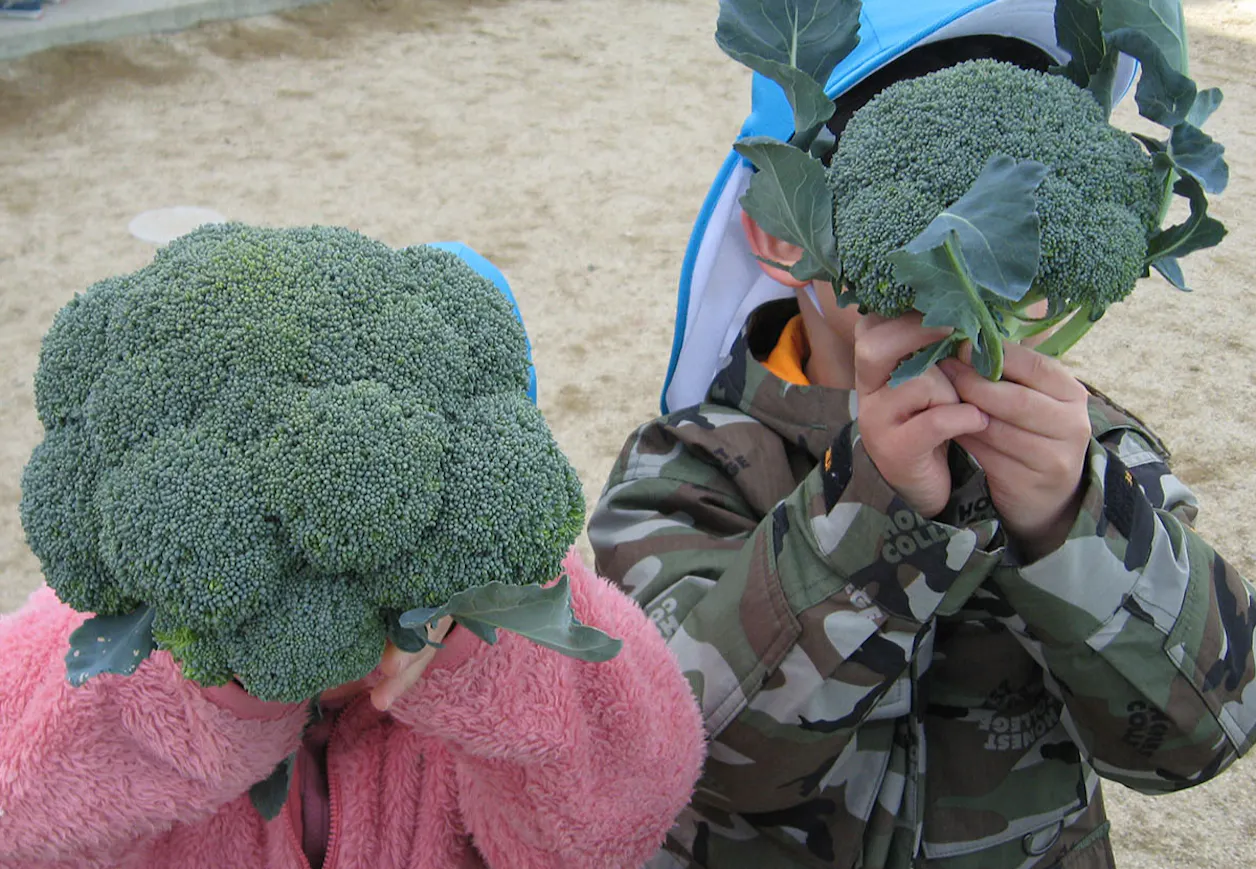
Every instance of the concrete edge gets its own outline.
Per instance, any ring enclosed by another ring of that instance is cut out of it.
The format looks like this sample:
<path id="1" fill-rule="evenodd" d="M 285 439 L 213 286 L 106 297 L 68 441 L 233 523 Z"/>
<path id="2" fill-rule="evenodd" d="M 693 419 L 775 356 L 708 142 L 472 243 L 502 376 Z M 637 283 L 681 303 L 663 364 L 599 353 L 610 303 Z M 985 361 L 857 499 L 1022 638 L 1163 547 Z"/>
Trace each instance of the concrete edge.
<path id="1" fill-rule="evenodd" d="M 111 3 L 100 0 L 68 0 L 67 4 L 50 6 L 41 20 L 0 20 L 0 61 L 10 60 L 59 46 L 111 40 L 123 37 L 188 29 L 203 22 L 257 16 L 316 3 L 324 0 L 162 0 L 146 4 L 141 0 L 125 0 Z M 84 8 L 99 3 L 98 11 Z"/>

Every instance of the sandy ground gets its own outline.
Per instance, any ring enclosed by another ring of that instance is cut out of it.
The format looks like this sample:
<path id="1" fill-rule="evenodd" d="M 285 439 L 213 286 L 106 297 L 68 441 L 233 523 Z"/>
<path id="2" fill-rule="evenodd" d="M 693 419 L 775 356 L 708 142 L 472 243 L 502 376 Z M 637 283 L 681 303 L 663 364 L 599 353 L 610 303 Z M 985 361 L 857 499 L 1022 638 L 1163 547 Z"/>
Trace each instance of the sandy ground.
<path id="1" fill-rule="evenodd" d="M 691 220 L 745 112 L 746 78 L 712 44 L 715 0 L 339 0 L 331 5 L 186 32 L 48 52 L 0 65 L 0 612 L 15 609 L 40 580 L 37 563 L 24 545 L 17 509 L 21 468 L 42 433 L 33 411 L 31 384 L 40 338 L 60 305 L 97 279 L 144 265 L 153 250 L 127 235 L 126 223 L 139 210 L 174 204 L 209 205 L 238 220 L 269 224 L 335 223 L 354 227 L 395 245 L 446 239 L 466 240 L 499 264 L 513 283 L 535 344 L 543 408 L 594 499 L 627 432 L 655 412 L 672 332 L 675 281 Z M 1249 577 L 1256 574 L 1251 528 L 1256 474 L 1256 316 L 1241 301 L 1256 281 L 1256 139 L 1243 123 L 1256 113 L 1256 0 L 1188 0 L 1196 78 L 1227 93 L 1212 130 L 1229 147 L 1234 181 L 1215 209 L 1233 230 L 1223 248 L 1188 260 L 1194 295 L 1152 280 L 1104 321 L 1071 358 L 1080 374 L 1146 417 L 1176 450 L 1176 468 L 1203 500 L 1201 527 Z M 1113 786 L 1109 795 L 1121 865 L 1137 869 L 1256 865 L 1256 761 L 1247 760 L 1208 786 L 1153 801 Z"/>

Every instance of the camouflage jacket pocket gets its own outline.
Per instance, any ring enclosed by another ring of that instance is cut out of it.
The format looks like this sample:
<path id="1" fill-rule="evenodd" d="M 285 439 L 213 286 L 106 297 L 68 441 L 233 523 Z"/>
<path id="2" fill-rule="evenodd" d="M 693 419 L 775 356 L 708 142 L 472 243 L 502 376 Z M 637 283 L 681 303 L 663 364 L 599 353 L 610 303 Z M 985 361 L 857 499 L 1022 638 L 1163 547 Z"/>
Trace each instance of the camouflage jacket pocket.
<path id="1" fill-rule="evenodd" d="M 1045 688 L 1039 667 L 1009 632 L 988 621 L 942 619 L 937 643 L 941 651 L 927 675 L 928 702 L 924 716 L 926 767 L 923 846 L 930 859 L 981 853 L 1018 843 L 1012 850 L 1046 837 L 1088 805 L 1089 783 L 1094 777 L 1081 761 L 1080 752 L 1061 723 L 1062 703 Z M 1011 862 L 983 860 L 991 865 L 1019 865 L 1027 854 Z"/>
<path id="2" fill-rule="evenodd" d="M 986 869 L 993 866 L 1015 866 L 1021 869 L 1115 869 L 1116 863 L 1108 836 L 1109 827 L 1100 790 L 1094 789 L 1085 807 L 1058 817 L 1043 819 L 1041 825 L 1018 836 L 1009 834 L 983 844 L 980 850 L 964 849 L 951 849 L 942 854 L 936 846 L 925 845 L 930 867 L 937 869 Z"/>
<path id="3" fill-rule="evenodd" d="M 1056 837 L 1089 805 L 1087 773 L 1079 763 L 1060 763 L 1050 756 L 1069 739 L 1058 723 L 1025 750 L 978 749 L 974 752 L 951 748 L 944 740 L 939 751 L 929 752 L 923 844 L 924 855 L 931 860 L 980 854 L 985 856 L 976 865 L 1015 865 L 1055 844 Z M 1010 745 L 1020 740 L 1004 739 L 1008 734 L 981 733 L 978 737 L 995 746 Z M 1019 860 L 990 860 L 991 853 L 1024 851 Z M 943 754 L 951 755 L 955 762 L 935 766 Z M 964 772 L 949 768 L 962 763 Z M 962 861 L 956 867 L 968 867 Z"/>

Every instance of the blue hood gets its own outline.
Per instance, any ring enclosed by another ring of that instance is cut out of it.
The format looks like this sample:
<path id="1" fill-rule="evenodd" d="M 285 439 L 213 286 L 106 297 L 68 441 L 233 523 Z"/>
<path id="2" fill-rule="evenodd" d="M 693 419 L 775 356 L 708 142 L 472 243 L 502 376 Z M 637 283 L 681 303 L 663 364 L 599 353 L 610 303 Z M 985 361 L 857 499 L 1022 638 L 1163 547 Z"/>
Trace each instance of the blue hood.
<path id="1" fill-rule="evenodd" d="M 673 346 L 661 403 L 664 413 L 702 401 L 723 357 L 752 309 L 770 299 L 792 296 L 792 291 L 764 276 L 743 240 L 738 201 L 752 170 L 745 160 L 731 150 L 719 171 L 697 218 L 682 265 Z M 859 44 L 833 71 L 825 91 L 834 98 L 895 59 L 927 43 L 966 36 L 995 35 L 1019 39 L 1065 62 L 1069 56 L 1057 45 L 1054 29 L 1055 0 L 863 0 Z M 740 137 L 764 135 L 784 140 L 793 134 L 793 114 L 782 90 L 773 82 L 754 73 L 751 88 L 751 110 L 742 127 Z M 1116 76 L 1115 95 L 1125 95 L 1137 70 L 1131 59 L 1123 57 Z"/>

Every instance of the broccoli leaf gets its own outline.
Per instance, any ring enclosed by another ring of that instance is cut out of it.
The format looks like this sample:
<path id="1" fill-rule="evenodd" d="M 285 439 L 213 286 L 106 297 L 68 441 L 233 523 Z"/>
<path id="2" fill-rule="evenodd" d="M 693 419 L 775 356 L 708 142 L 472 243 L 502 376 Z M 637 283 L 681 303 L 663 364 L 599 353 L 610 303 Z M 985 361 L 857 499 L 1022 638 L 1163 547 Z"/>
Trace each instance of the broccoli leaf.
<path id="1" fill-rule="evenodd" d="M 1196 127 L 1202 127 L 1222 103 L 1224 94 L 1217 88 L 1210 88 L 1198 92 L 1195 102 L 1186 119 L 1188 123 Z"/>
<path id="2" fill-rule="evenodd" d="M 841 282 L 834 278 L 829 266 L 815 258 L 811 253 L 804 251 L 797 262 L 788 269 L 791 276 L 801 281 L 806 282 L 822 279 L 828 280 L 836 284 Z"/>
<path id="3" fill-rule="evenodd" d="M 895 385 L 919 374 L 951 352 L 954 344 L 966 338 L 973 343 L 972 364 L 985 378 L 998 379 L 1002 372 L 1002 342 L 1006 332 L 987 306 L 986 293 L 1003 300 L 1018 301 L 1027 293 L 1037 274 L 1040 255 L 1040 224 L 1036 209 L 1035 191 L 1050 171 L 1046 165 L 1032 160 L 1018 161 L 1003 154 L 991 157 L 970 189 L 907 244 L 889 255 L 896 279 L 914 289 L 914 307 L 923 313 L 925 326 L 953 327 L 955 334 L 920 351 L 896 369 L 890 382 Z"/>
<path id="4" fill-rule="evenodd" d="M 763 229 L 775 237 L 802 248 L 807 256 L 794 276 L 806 280 L 823 275 L 836 276 L 836 248 L 834 237 L 832 194 L 825 182 L 825 169 L 820 161 L 790 145 L 768 137 L 751 137 L 735 144 L 735 150 L 753 163 L 759 171 L 753 176 L 741 201 L 742 207 Z"/>
<path id="5" fill-rule="evenodd" d="M 1130 135 L 1145 146 L 1155 162 L 1159 167 L 1168 170 L 1172 170 L 1172 160 L 1168 158 L 1168 141 L 1155 139 L 1149 136 L 1133 131 Z"/>
<path id="6" fill-rule="evenodd" d="M 1102 0 L 1057 0 L 1055 11 L 1055 22 L 1057 41 L 1070 54 L 1071 62 L 1061 67 L 1055 67 L 1050 71 L 1063 75 L 1090 92 L 1102 107 L 1106 116 L 1111 116 L 1116 73 L 1121 54 L 1118 49 L 1109 45 L 1103 31 Z"/>
<path id="7" fill-rule="evenodd" d="M 1207 214 L 1207 198 L 1201 183 L 1190 175 L 1181 175 L 1172 188 L 1175 193 L 1188 199 L 1190 206 L 1190 214 L 1182 223 L 1166 228 L 1148 240 L 1147 263 L 1158 271 L 1180 289 L 1185 289 L 1176 260 L 1190 253 L 1217 245 L 1228 234 L 1225 225 Z"/>
<path id="8" fill-rule="evenodd" d="M 1183 122 L 1197 100 L 1197 86 L 1191 79 L 1177 70 L 1158 44 L 1143 32 L 1129 28 L 1110 31 L 1105 34 L 1108 45 L 1137 59 L 1142 69 L 1135 95 L 1141 116 L 1170 129 Z"/>
<path id="9" fill-rule="evenodd" d="M 832 71 L 858 44 L 861 7 L 859 0 L 721 0 L 717 23 L 716 42 L 723 51 L 742 63 L 740 56 L 753 56 L 798 69 L 823 86 Z"/>
<path id="10" fill-rule="evenodd" d="M 565 575 L 549 589 L 538 585 L 512 585 L 496 581 L 458 593 L 437 610 L 413 610 L 402 615 L 399 620 L 402 627 L 415 630 L 446 615 L 490 644 L 496 643 L 497 628 L 509 630 L 538 644 L 579 660 L 594 662 L 606 661 L 618 654 L 623 642 L 608 636 L 596 628 L 582 624 L 576 617 L 571 605 L 569 578 Z"/>
<path id="11" fill-rule="evenodd" d="M 801 150 L 809 150 L 818 132 L 833 114 L 834 106 L 823 89 L 831 72 L 857 45 L 861 4 L 858 0 L 827 2 L 823 0 L 721 0 L 716 35 L 716 43 L 732 59 L 770 79 L 782 87 L 793 110 L 795 130 L 792 143 Z"/>
<path id="12" fill-rule="evenodd" d="M 1137 31 L 1158 47 L 1172 68 L 1178 72 L 1185 74 L 1187 70 L 1187 52 L 1184 19 L 1181 0 L 1102 0 L 1102 19 L 1105 32 L 1128 29 Z"/>
<path id="13" fill-rule="evenodd" d="M 430 645 L 440 648 L 440 644 L 433 644 L 428 640 L 425 625 L 433 621 L 438 608 L 416 608 L 406 613 L 414 627 L 405 627 L 401 625 L 400 619 L 397 614 L 390 615 L 388 623 L 388 639 L 404 652 L 415 653 Z"/>
<path id="14" fill-rule="evenodd" d="M 1107 52 L 1099 68 L 1090 80 L 1087 89 L 1102 107 L 1106 117 L 1110 117 L 1112 111 L 1117 68 L 1121 55 L 1119 51 L 1114 49 Z"/>
<path id="15" fill-rule="evenodd" d="M 924 323 L 929 326 L 951 327 L 955 330 L 952 335 L 923 349 L 898 366 L 891 376 L 891 385 L 896 386 L 922 373 L 938 361 L 951 353 L 956 345 L 966 339 L 973 344 L 972 365 L 989 379 L 998 379 L 1002 369 L 1002 330 L 992 316 L 964 261 L 958 233 L 949 229 L 938 245 L 932 247 L 917 245 L 921 237 L 890 254 L 895 279 L 912 287 L 915 292 L 914 307 L 924 314 Z"/>
<path id="16" fill-rule="evenodd" d="M 958 331 L 923 348 L 899 364 L 892 373 L 889 382 L 890 387 L 896 387 L 920 375 L 943 359 L 953 355 L 964 338 Z"/>
<path id="17" fill-rule="evenodd" d="M 914 239 L 903 248 L 908 254 L 918 254 L 941 245 L 949 234 L 955 234 L 964 261 L 974 281 L 983 289 L 1005 299 L 1017 301 L 1027 292 L 1037 274 L 1040 256 L 1040 224 L 1036 207 L 1035 191 L 1051 170 L 1043 164 L 1032 160 L 1018 161 L 1006 155 L 995 155 L 990 158 L 974 183 L 962 197 L 940 214 Z"/>
<path id="18" fill-rule="evenodd" d="M 809 146 L 808 150 L 811 155 L 822 160 L 826 155 L 831 153 L 835 148 L 837 144 L 837 139 L 833 132 L 826 127 L 822 127 L 818 132 Z M 791 143 L 797 145 L 797 141 L 791 140 Z"/>
<path id="19" fill-rule="evenodd" d="M 1181 123 L 1172 129 L 1169 144 L 1169 153 L 1177 169 L 1194 177 L 1208 193 L 1218 194 L 1224 191 L 1229 181 L 1229 168 L 1224 159 L 1225 148 L 1193 124 Z"/>
<path id="20" fill-rule="evenodd" d="M 1055 8 L 1055 25 L 1057 41 L 1071 56 L 1070 63 L 1052 70 L 1066 76 L 1081 88 L 1088 88 L 1093 77 L 1102 69 L 1107 51 L 1102 32 L 1100 9 L 1100 0 L 1057 0 Z"/>
<path id="21" fill-rule="evenodd" d="M 95 616 L 90 618 L 71 634 L 69 639 L 70 651 L 65 658 L 68 680 L 72 685 L 79 686 L 91 678 L 102 673 L 131 675 L 156 647 L 152 631 L 156 611 L 150 604 L 125 615 L 109 616 Z"/>
<path id="22" fill-rule="evenodd" d="M 279 763 L 268 778 L 252 786 L 249 790 L 250 802 L 267 822 L 278 816 L 286 801 L 290 789 L 296 755 L 295 751 Z"/>
<path id="23" fill-rule="evenodd" d="M 1133 137 L 1144 145 L 1152 159 L 1153 168 L 1163 187 L 1165 201 L 1163 205 L 1161 220 L 1168 209 L 1172 194 L 1171 180 L 1176 176 L 1176 167 L 1173 159 L 1169 153 L 1169 140 L 1157 140 L 1139 133 L 1130 133 Z"/>
<path id="24" fill-rule="evenodd" d="M 1182 291 L 1189 293 L 1190 289 L 1185 282 L 1185 278 L 1178 259 L 1174 257 L 1163 257 L 1150 265 L 1173 286 Z"/>
<path id="25" fill-rule="evenodd" d="M 834 115 L 835 106 L 820 84 L 803 71 L 775 61 L 729 51 L 729 57 L 771 79 L 781 86 L 793 110 L 795 134 L 792 141 L 797 148 L 808 150 L 820 128 Z"/>
<path id="26" fill-rule="evenodd" d="M 944 244 L 933 248 L 909 251 L 905 248 L 891 254 L 896 279 L 917 289 L 917 301 L 922 291 L 927 298 L 924 304 L 916 307 L 924 314 L 923 324 L 930 327 L 952 327 L 965 336 L 976 336 L 982 324 L 977 308 L 981 304 L 980 293 L 975 288 L 961 261 L 952 258 L 947 252 Z"/>

